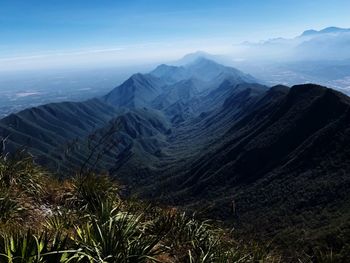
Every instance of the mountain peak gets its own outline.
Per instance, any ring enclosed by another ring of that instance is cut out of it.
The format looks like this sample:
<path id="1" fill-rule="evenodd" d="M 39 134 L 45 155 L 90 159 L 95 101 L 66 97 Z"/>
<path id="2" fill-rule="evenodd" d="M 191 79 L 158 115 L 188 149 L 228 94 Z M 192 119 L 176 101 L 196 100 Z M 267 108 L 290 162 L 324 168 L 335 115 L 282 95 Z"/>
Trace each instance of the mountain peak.
<path id="1" fill-rule="evenodd" d="M 220 61 L 222 60 L 220 56 L 207 53 L 203 51 L 197 51 L 193 53 L 190 53 L 186 55 L 175 63 L 175 65 L 187 65 L 192 63 L 196 61 L 197 59 L 202 58 L 203 58 L 214 61 Z"/>
<path id="2" fill-rule="evenodd" d="M 198 51 L 191 53 L 187 54 L 180 60 L 185 61 L 188 63 L 192 62 L 197 59 L 201 57 L 209 57 L 213 55 L 210 55 L 210 54 L 203 51 Z"/>
<path id="3" fill-rule="evenodd" d="M 144 81 L 150 78 L 151 77 L 141 73 L 135 73 L 137 74 L 133 74 L 130 78 L 131 80 L 136 81 Z"/>
<path id="4" fill-rule="evenodd" d="M 233 79 L 237 82 L 247 82 L 251 83 L 256 81 L 254 78 L 234 68 L 226 66 L 217 62 L 216 60 L 211 58 L 212 55 L 202 52 L 198 52 L 189 54 L 184 57 L 187 63 L 179 65 L 170 65 L 162 64 L 157 67 L 149 74 L 165 81 L 166 83 L 171 84 L 184 80 L 192 78 L 202 81 L 207 82 L 215 82 L 219 83 L 228 78 Z"/>
<path id="5" fill-rule="evenodd" d="M 170 65 L 162 64 L 158 66 L 154 69 L 154 70 L 150 72 L 150 75 L 163 79 L 165 82 L 170 83 L 174 83 L 178 81 L 182 80 L 188 77 L 188 73 L 186 71 L 184 67 L 180 66 L 181 67 Z"/>
<path id="6" fill-rule="evenodd" d="M 301 36 L 307 36 L 314 35 L 318 33 L 318 31 L 313 29 L 309 29 L 311 30 L 307 30 L 303 32 Z"/>
<path id="7" fill-rule="evenodd" d="M 103 97 L 104 101 L 105 101 L 115 106 L 122 107 L 141 107 L 145 106 L 153 99 L 160 94 L 161 88 L 164 84 L 162 80 L 153 75 L 149 74 L 144 74 L 138 73 L 133 75 L 127 80 L 119 86 L 114 89 L 109 93 Z"/>
<path id="8" fill-rule="evenodd" d="M 157 66 L 152 72 L 161 71 L 169 70 L 170 69 L 175 69 L 179 67 L 171 65 L 163 64 L 161 64 Z"/>
<path id="9" fill-rule="evenodd" d="M 204 56 L 199 56 L 199 57 L 195 59 L 195 60 L 185 66 L 198 65 L 209 65 L 224 66 Z"/>
<path id="10" fill-rule="evenodd" d="M 320 32 L 323 33 L 336 33 L 349 32 L 350 30 L 350 29 L 346 28 L 332 27 L 328 27 L 326 28 L 321 30 Z"/>

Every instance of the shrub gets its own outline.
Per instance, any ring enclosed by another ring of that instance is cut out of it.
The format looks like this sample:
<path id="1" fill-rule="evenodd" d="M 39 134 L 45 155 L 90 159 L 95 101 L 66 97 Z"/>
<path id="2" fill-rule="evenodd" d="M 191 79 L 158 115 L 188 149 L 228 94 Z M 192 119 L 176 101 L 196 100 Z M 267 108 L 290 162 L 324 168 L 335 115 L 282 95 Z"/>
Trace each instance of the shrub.
<path id="1" fill-rule="evenodd" d="M 44 192 L 44 188 L 42 184 L 42 178 L 47 175 L 45 171 L 40 167 L 34 163 L 33 158 L 29 155 L 22 151 L 21 151 L 11 155 L 0 155 L 0 187 L 6 189 L 16 189 L 22 192 L 29 194 L 34 197 L 40 197 Z"/>
<path id="2" fill-rule="evenodd" d="M 147 235 L 143 232 L 143 228 L 140 219 L 142 217 L 120 212 L 105 222 L 94 220 L 82 226 L 76 228 L 76 241 L 78 245 L 82 250 L 87 259 L 97 262 L 142 262 L 157 261 L 154 257 L 160 253 L 160 250 L 156 247 L 160 240 L 160 237 L 153 235 Z"/>
<path id="3" fill-rule="evenodd" d="M 116 200 L 118 196 L 117 193 L 118 189 L 116 184 L 112 182 L 108 176 L 104 175 L 96 175 L 92 173 L 81 175 L 80 174 L 75 177 L 73 181 L 73 191 L 74 191 L 72 200 L 74 204 L 78 206 L 82 210 L 87 210 L 92 213 L 93 213 L 100 209 L 100 205 L 102 204 L 104 200 Z"/>
<path id="4" fill-rule="evenodd" d="M 51 238 L 48 233 L 44 232 L 38 236 L 28 231 L 25 235 L 20 233 L 4 235 L 0 237 L 0 262 L 17 263 L 51 263 L 68 262 L 75 258 L 79 257 L 76 250 L 65 250 L 68 239 L 67 237 L 63 237 L 58 233 Z"/>

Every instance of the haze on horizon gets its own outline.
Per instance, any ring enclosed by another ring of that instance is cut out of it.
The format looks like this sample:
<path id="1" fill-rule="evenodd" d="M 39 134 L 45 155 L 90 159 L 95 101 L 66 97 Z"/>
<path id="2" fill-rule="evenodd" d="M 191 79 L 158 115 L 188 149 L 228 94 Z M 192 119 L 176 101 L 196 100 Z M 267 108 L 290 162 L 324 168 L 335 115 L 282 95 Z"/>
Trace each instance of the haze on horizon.
<path id="1" fill-rule="evenodd" d="M 152 64 L 177 59 L 185 54 L 199 50 L 219 54 L 232 54 L 237 51 L 234 44 L 246 41 L 255 42 L 277 37 L 292 38 L 299 35 L 306 29 L 320 29 L 330 26 L 349 28 L 350 20 L 348 13 L 350 2 L 346 0 L 327 1 L 327 0 L 312 1 L 296 0 L 270 0 L 262 1 L 258 0 L 214 1 L 205 0 L 185 1 L 148 1 L 144 0 L 128 1 L 65 1 L 15 1 L 1 1 L 0 16 L 0 72 L 27 70 L 106 67 L 110 66 L 127 67 L 135 65 Z"/>

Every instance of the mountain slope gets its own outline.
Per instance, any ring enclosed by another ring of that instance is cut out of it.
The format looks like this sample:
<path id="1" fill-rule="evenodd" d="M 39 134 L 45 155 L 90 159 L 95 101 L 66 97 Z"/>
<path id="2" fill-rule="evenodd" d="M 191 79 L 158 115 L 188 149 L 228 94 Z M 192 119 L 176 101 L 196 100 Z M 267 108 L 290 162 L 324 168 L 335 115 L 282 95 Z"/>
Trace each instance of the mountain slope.
<path id="1" fill-rule="evenodd" d="M 246 234 L 258 233 L 260 237 L 284 235 L 291 237 L 296 230 L 300 236 L 310 232 L 309 241 L 334 232 L 336 224 L 346 229 L 346 220 L 350 219 L 350 196 L 347 192 L 350 182 L 349 172 L 350 168 L 350 98 L 334 90 L 311 84 L 289 87 L 283 86 L 270 87 L 254 83 L 251 77 L 239 71 L 199 57 L 189 64 L 178 67 L 162 65 L 150 74 L 136 74 L 102 98 L 79 103 L 65 103 L 51 104 L 29 109 L 0 120 L 0 135 L 4 138 L 8 137 L 7 149 L 14 150 L 24 145 L 43 163 L 52 169 L 63 172 L 83 166 L 100 171 L 107 171 L 127 186 L 131 192 L 156 201 L 179 206 L 189 210 L 200 210 L 204 216 L 219 218 Z M 232 200 L 236 206 L 232 214 Z"/>
<path id="2" fill-rule="evenodd" d="M 325 129 L 335 121 L 347 114 L 350 100 L 346 97 L 331 90 L 315 86 L 307 85 L 293 87 L 283 100 L 277 102 L 264 111 L 254 112 L 254 119 L 250 114 L 231 127 L 229 131 L 224 135 L 229 140 L 227 144 L 221 144 L 225 140 L 219 139 L 219 145 L 223 145 L 218 150 L 213 153 L 214 158 L 209 161 L 203 161 L 207 165 L 199 170 L 194 166 L 195 171 L 189 172 L 194 176 L 202 170 L 206 171 L 213 170 L 219 175 L 214 177 L 234 175 L 228 179 L 235 183 L 255 181 L 265 173 L 285 165 L 291 161 L 290 157 L 294 157 L 294 152 L 301 147 L 319 133 Z M 307 159 L 303 161 L 299 159 L 299 165 L 303 162 L 309 161 Z M 206 173 L 202 173 L 200 177 L 206 177 Z M 227 180 L 223 178 L 222 183 L 226 184 Z M 327 110 L 327 107 L 332 108 L 332 111 Z M 239 132 L 244 127 L 244 133 Z M 196 187 L 205 190 L 197 184 Z M 215 169 L 215 167 L 220 167 L 220 169 Z M 224 153 L 225 158 L 221 157 Z"/>
<path id="3" fill-rule="evenodd" d="M 191 118 L 196 115 L 199 107 L 208 111 L 215 105 L 201 102 L 201 97 L 206 95 L 199 90 L 207 89 L 210 81 L 211 88 L 214 90 L 220 85 L 221 79 L 215 79 L 229 72 L 229 76 L 234 76 L 239 81 L 244 78 L 245 74 L 234 69 L 223 66 L 205 59 L 198 59 L 185 67 L 160 66 L 154 72 L 161 72 L 160 77 L 149 74 L 134 74 L 122 84 L 101 98 L 79 103 L 68 102 L 44 105 L 26 110 L 3 119 L 0 125 L 0 134 L 3 139 L 10 135 L 7 141 L 7 151 L 13 151 L 24 146 L 37 156 L 44 163 L 57 169 L 67 166 L 72 167 L 81 164 L 89 151 L 84 145 L 94 137 L 99 130 L 107 130 L 113 120 L 118 117 L 133 121 L 127 115 L 133 108 L 138 115 L 134 127 L 140 127 L 144 125 L 144 117 L 150 114 L 142 110 L 147 107 L 151 112 L 155 109 L 158 116 L 154 120 L 161 119 L 165 126 L 168 121 L 176 123 Z M 193 77 L 169 84 L 166 74 L 171 74 L 174 80 L 178 78 L 179 72 L 189 76 L 196 74 L 200 76 L 208 75 L 205 82 Z M 105 164 L 113 164 L 116 157 L 115 153 Z M 67 151 L 74 152 L 75 156 L 67 156 Z M 136 133 L 131 128 L 127 132 Z M 144 142 L 142 148 L 146 147 Z M 210 73 L 213 79 L 209 78 Z M 111 166 L 107 165 L 106 169 Z"/>
<path id="4" fill-rule="evenodd" d="M 173 83 L 183 80 L 189 77 L 189 75 L 185 68 L 181 66 L 180 67 L 169 65 L 164 64 L 160 65 L 149 73 L 156 77 L 161 78 L 170 84 Z"/>
<path id="5" fill-rule="evenodd" d="M 171 132 L 170 125 L 164 116 L 159 112 L 148 109 L 127 109 L 120 112 L 102 127 L 94 131 L 87 136 L 81 138 L 70 148 L 62 162 L 66 170 L 75 170 L 83 166 L 98 171 L 109 171 L 112 176 L 118 176 L 118 179 L 131 182 L 137 179 L 139 175 L 153 169 L 159 158 L 164 155 L 162 150 L 167 144 L 166 138 Z"/>
<path id="6" fill-rule="evenodd" d="M 195 60 L 191 61 L 187 64 L 180 66 L 174 66 L 162 65 L 158 67 L 149 74 L 169 81 L 173 83 L 188 79 L 196 79 L 203 82 L 207 82 L 207 85 L 203 84 L 200 90 L 204 90 L 209 87 L 214 85 L 214 86 L 226 79 L 230 79 L 235 81 L 237 83 L 247 82 L 248 83 L 255 83 L 258 81 L 248 74 L 246 74 L 234 68 L 225 66 L 217 63 L 204 57 L 197 57 Z"/>
<path id="7" fill-rule="evenodd" d="M 230 128 L 213 142 L 210 147 L 203 147 L 198 154 L 186 160 L 187 163 L 177 170 L 177 176 L 163 175 L 163 180 L 157 188 L 166 190 L 167 194 L 157 193 L 161 196 L 168 196 L 167 201 L 171 200 L 177 204 L 187 204 L 187 208 L 204 209 L 207 215 L 214 216 L 232 222 L 231 204 L 234 199 L 239 214 L 240 230 L 251 233 L 252 229 L 261 235 L 284 235 L 289 237 L 284 240 L 290 240 L 297 228 L 301 235 L 309 233 L 309 239 L 323 238 L 334 231 L 338 223 L 340 228 L 347 228 L 346 220 L 350 219 L 350 197 L 346 190 L 350 185 L 350 177 L 348 177 L 350 152 L 349 144 L 350 132 L 350 98 L 333 90 L 314 85 L 293 86 L 290 91 L 283 87 L 275 87 L 253 102 L 255 106 L 244 116 L 233 121 Z M 232 104 L 228 103 L 221 108 L 223 112 Z M 342 211 L 339 215 L 336 211 Z"/>
<path id="8" fill-rule="evenodd" d="M 63 154 L 70 141 L 74 141 L 87 135 L 99 128 L 104 126 L 108 121 L 116 115 L 116 109 L 107 105 L 98 99 L 93 99 L 83 102 L 72 102 L 54 103 L 24 110 L 18 113 L 9 115 L 0 121 L 0 133 L 2 138 L 6 138 L 6 151 L 12 151 L 24 147 L 26 148 L 39 159 L 43 162 L 52 162 L 51 156 L 56 154 L 57 150 L 60 149 L 59 155 Z M 51 163 L 56 168 L 58 164 Z"/>
<path id="9" fill-rule="evenodd" d="M 109 93 L 103 97 L 104 101 L 116 107 L 126 107 L 137 108 L 141 107 L 148 106 L 151 101 L 155 98 L 162 93 L 162 87 L 165 83 L 160 79 L 149 74 L 141 74 L 139 73 L 132 76 L 122 84 L 114 89 Z"/>

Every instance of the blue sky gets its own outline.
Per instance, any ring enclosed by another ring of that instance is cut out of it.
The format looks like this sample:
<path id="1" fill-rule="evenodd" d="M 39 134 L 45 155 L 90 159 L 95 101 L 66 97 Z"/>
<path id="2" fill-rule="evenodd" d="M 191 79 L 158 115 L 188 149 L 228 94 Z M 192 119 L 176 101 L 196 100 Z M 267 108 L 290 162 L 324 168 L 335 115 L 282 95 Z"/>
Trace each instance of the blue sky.
<path id="1" fill-rule="evenodd" d="M 171 59 L 184 53 L 200 49 L 215 53 L 225 52 L 232 44 L 246 40 L 255 41 L 276 37 L 292 37 L 307 29 L 313 28 L 318 29 L 329 26 L 350 27 L 350 0 L 190 0 L 161 0 L 117 0 L 113 1 L 103 0 L 59 0 L 27 0 L 23 1 L 9 0 L 0 0 L 0 62 L 16 68 L 56 66 L 63 66 L 71 61 L 78 65 L 77 60 L 81 63 L 112 63 L 119 59 L 121 63 L 144 63 L 153 58 L 158 59 L 165 57 Z"/>

